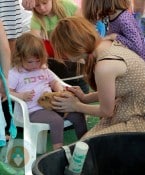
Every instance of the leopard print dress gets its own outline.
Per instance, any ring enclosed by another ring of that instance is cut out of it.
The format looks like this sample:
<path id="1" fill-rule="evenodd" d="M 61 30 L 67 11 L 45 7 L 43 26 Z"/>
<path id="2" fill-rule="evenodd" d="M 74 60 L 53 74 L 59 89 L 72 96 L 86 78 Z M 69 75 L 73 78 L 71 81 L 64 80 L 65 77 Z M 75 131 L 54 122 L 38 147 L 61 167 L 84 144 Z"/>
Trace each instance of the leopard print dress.
<path id="1" fill-rule="evenodd" d="M 121 59 L 126 63 L 127 69 L 126 73 L 125 74 L 121 76 L 116 78 L 115 87 L 116 85 L 116 96 L 117 102 L 114 111 L 113 117 L 111 118 L 105 118 L 101 119 L 99 123 L 85 134 L 83 138 L 83 139 L 97 135 L 116 132 L 134 132 L 138 131 L 143 132 L 145 131 L 145 64 L 144 60 L 135 53 L 124 46 L 120 43 L 116 41 L 115 40 L 112 44 L 111 48 L 110 48 L 104 51 L 102 55 L 100 55 L 98 61 L 109 58 L 114 59 Z"/>

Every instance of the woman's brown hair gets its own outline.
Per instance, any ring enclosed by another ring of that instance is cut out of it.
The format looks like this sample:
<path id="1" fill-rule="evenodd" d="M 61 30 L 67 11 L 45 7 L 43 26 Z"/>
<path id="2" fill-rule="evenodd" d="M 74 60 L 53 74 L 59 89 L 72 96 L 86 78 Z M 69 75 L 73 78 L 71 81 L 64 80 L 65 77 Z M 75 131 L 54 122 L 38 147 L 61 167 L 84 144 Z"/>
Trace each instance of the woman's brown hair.
<path id="1" fill-rule="evenodd" d="M 85 18 L 94 23 L 98 20 L 102 20 L 108 16 L 112 15 L 116 13 L 116 10 L 126 10 L 130 8 L 130 0 L 82 0 L 82 11 Z"/>
<path id="2" fill-rule="evenodd" d="M 25 33 L 23 34 L 17 38 L 14 52 L 12 61 L 12 65 L 13 67 L 22 68 L 22 62 L 29 58 L 33 56 L 39 59 L 40 59 L 41 66 L 42 66 L 47 63 L 47 53 L 44 44 L 41 39 L 35 36 L 30 33 Z"/>
<path id="3" fill-rule="evenodd" d="M 96 45 L 100 43 L 101 39 L 101 38 L 97 32 L 96 32 L 95 28 L 89 21 L 82 17 L 78 17 L 72 16 L 74 17 L 68 17 L 61 20 L 60 20 L 58 24 L 54 30 L 51 35 L 51 42 L 53 46 L 55 53 L 55 58 L 60 59 L 64 58 L 65 57 L 70 58 L 74 58 L 73 62 L 74 61 L 79 61 L 79 59 L 85 55 L 87 55 L 87 58 L 85 58 L 85 71 L 87 78 L 88 81 L 90 85 L 94 89 L 96 89 L 96 84 L 94 78 L 94 66 L 96 63 L 96 58 L 95 58 L 91 56 L 95 49 L 96 49 Z M 75 59 L 79 58 L 78 59 L 78 60 Z"/>

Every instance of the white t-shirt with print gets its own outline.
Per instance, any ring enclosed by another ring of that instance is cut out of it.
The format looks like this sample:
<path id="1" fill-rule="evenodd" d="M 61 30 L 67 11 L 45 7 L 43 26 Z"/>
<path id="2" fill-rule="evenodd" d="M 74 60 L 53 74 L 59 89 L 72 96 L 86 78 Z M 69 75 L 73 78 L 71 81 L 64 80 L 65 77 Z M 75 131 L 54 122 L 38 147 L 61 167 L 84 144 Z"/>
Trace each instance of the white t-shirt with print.
<path id="1" fill-rule="evenodd" d="M 46 91 L 48 92 L 52 92 L 50 85 L 50 82 L 57 78 L 57 76 L 49 69 L 43 69 L 32 71 L 27 71 L 23 69 L 20 71 L 19 72 L 16 68 L 12 68 L 9 72 L 8 80 L 9 86 L 9 88 L 14 90 L 14 91 L 19 93 L 23 92 L 30 91 L 34 90 L 35 94 L 32 100 L 32 101 L 27 102 L 28 108 L 28 109 L 30 113 L 38 110 L 43 108 L 37 103 L 37 101 L 42 94 Z"/>

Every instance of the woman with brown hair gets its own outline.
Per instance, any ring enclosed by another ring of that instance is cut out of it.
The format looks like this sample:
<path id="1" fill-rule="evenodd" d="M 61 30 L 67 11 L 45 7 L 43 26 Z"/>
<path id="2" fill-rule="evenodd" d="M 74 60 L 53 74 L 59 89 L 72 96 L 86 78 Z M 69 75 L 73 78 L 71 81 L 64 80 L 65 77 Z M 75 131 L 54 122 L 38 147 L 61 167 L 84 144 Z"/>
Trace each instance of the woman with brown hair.
<path id="1" fill-rule="evenodd" d="M 94 27 L 94 26 L 85 19 L 80 17 L 70 17 L 64 19 L 60 21 L 52 34 L 51 41 L 55 51 L 56 58 L 61 59 L 63 54 L 67 58 L 72 61 L 78 61 L 82 56 L 85 60 L 85 72 L 87 76 L 88 81 L 90 85 L 95 91 L 88 94 L 84 94 L 78 87 L 68 87 L 68 90 L 74 93 L 76 96 L 66 95 L 59 97 L 55 97 L 55 101 L 53 102 L 54 108 L 60 112 L 80 112 L 91 115 L 100 117 L 100 122 L 85 136 L 88 137 L 103 133 L 128 131 L 132 132 L 137 131 L 145 131 L 145 92 L 145 61 L 134 52 L 123 45 L 119 41 L 104 40 L 99 36 Z M 92 103 L 94 102 L 100 102 L 98 103 Z"/>

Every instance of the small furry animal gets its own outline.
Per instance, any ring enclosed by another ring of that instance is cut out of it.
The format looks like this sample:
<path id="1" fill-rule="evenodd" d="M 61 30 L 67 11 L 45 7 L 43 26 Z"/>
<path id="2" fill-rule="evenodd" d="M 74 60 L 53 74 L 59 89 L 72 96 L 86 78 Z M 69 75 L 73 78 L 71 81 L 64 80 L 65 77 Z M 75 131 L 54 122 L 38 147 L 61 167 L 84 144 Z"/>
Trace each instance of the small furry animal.
<path id="1" fill-rule="evenodd" d="M 61 92 L 45 92 L 40 96 L 38 100 L 38 104 L 44 108 L 50 110 L 52 110 L 52 106 L 51 102 L 54 98 L 54 96 L 62 96 L 62 94 L 67 93 L 71 94 L 69 93 L 73 94 L 71 92 L 67 91 L 63 91 Z"/>

